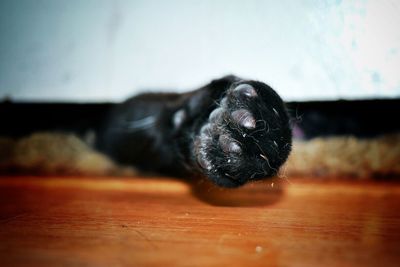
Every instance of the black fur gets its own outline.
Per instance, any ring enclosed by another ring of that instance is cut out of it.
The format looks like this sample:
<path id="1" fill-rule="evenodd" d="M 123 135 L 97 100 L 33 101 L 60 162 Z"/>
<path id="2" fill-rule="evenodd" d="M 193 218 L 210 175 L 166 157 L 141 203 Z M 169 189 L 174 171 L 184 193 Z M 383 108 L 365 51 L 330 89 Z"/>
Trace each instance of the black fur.
<path id="1" fill-rule="evenodd" d="M 119 105 L 114 109 L 98 139 L 97 147 L 118 162 L 135 166 L 140 169 L 172 175 L 187 176 L 195 174 L 201 174 L 206 176 L 217 185 L 225 187 L 237 187 L 249 181 L 275 175 L 288 156 L 291 149 L 291 132 L 288 116 L 282 100 L 268 85 L 255 81 L 243 80 L 233 75 L 216 80 L 197 90 L 182 94 L 143 94 L 132 98 Z"/>

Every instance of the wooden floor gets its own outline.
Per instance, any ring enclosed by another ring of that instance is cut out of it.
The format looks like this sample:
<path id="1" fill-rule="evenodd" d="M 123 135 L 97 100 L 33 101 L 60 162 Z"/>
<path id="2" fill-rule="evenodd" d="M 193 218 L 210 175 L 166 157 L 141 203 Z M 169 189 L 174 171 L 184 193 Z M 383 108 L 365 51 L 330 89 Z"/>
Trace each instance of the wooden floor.
<path id="1" fill-rule="evenodd" d="M 1 177 L 0 182 L 0 266 L 400 266 L 400 183 L 342 182 L 319 182 L 300 179 L 278 180 L 250 185 L 238 190 L 220 190 L 203 183 L 187 184 L 180 181 L 164 178 L 121 178 Z"/>

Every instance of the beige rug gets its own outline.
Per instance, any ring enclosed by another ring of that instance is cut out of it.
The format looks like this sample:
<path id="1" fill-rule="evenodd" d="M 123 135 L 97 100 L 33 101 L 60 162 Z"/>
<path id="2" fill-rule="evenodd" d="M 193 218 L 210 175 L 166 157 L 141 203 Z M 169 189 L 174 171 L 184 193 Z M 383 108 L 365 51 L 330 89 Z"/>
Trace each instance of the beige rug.
<path id="1" fill-rule="evenodd" d="M 307 141 L 294 141 L 293 150 L 287 163 L 282 167 L 279 175 L 289 177 L 297 176 L 354 178 L 360 179 L 400 177 L 400 133 L 369 139 L 359 139 L 351 136 L 343 137 L 317 138 Z M 118 175 L 129 176 L 137 173 L 133 168 L 117 165 L 106 156 L 94 150 L 82 140 L 71 134 L 53 133 L 36 133 L 30 136 L 16 140 L 11 138 L 0 137 L 0 173 L 4 174 L 11 173 L 50 175 L 94 175 L 101 176 Z"/>

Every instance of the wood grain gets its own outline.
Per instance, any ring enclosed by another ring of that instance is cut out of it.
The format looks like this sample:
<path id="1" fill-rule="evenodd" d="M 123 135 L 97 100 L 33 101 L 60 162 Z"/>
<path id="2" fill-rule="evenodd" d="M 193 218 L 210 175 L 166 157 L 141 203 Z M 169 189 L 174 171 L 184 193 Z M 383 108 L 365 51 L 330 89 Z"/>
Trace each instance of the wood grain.
<path id="1" fill-rule="evenodd" d="M 129 178 L 31 177 L 1 177 L 0 182 L 0 266 L 319 266 L 400 266 L 400 183 L 346 182 L 320 182 L 301 179 L 277 180 L 252 184 L 237 190 L 221 190 L 201 181 L 190 184 L 167 178 Z"/>

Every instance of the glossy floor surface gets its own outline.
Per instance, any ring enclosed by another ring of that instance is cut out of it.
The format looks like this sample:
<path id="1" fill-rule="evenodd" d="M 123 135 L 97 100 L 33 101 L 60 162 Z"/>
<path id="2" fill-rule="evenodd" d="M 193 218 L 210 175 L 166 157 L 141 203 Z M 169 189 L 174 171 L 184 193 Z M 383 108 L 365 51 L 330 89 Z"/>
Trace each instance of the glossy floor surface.
<path id="1" fill-rule="evenodd" d="M 191 184 L 167 178 L 104 178 L 56 177 L 0 177 L 0 266 L 400 266 L 400 183 L 319 181 L 303 179 L 282 179 L 249 185 L 237 190 L 222 190 L 201 182 Z"/>

